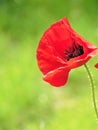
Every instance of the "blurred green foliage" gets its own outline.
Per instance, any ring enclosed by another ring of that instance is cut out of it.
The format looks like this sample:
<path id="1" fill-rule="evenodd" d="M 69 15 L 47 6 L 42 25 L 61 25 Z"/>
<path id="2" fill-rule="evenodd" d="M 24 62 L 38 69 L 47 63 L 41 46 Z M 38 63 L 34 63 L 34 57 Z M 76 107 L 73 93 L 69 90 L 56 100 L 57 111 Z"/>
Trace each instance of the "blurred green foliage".
<path id="1" fill-rule="evenodd" d="M 42 80 L 42 76 L 37 66 L 36 59 L 36 48 L 42 34 L 52 23 L 65 16 L 68 18 L 73 28 L 89 41 L 93 43 L 98 47 L 98 10 L 97 12 L 98 0 L 60 0 L 62 1 L 52 0 L 0 0 L 0 130 L 63 130 L 98 130 L 98 125 L 95 119 L 95 114 L 92 105 L 92 100 L 90 91 L 88 78 L 83 66 L 71 71 L 66 87 L 56 88 L 52 87 L 46 83 Z M 98 85 L 97 75 L 98 71 L 93 66 L 96 62 L 97 56 L 88 62 L 93 73 L 96 86 Z M 98 91 L 97 93 L 98 88 L 96 88 L 96 96 L 98 100 Z"/>

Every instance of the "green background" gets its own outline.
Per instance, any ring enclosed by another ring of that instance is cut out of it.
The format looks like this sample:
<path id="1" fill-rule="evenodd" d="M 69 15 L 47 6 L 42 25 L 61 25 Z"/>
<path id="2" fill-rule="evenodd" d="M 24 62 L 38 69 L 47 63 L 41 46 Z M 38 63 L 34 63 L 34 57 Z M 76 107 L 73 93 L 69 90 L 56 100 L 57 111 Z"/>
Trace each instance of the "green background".
<path id="1" fill-rule="evenodd" d="M 86 39 L 98 47 L 98 0 L 0 0 L 0 130 L 98 130 L 98 121 L 96 121 L 96 117 L 95 112 L 93 107 L 91 90 L 90 85 L 87 74 L 83 66 L 80 67 L 71 71 L 69 77 L 67 85 L 63 87 L 57 88 L 53 87 L 42 80 L 42 75 L 38 68 L 36 60 L 36 49 L 39 41 L 44 31 L 54 22 L 66 16 L 69 20 L 72 27 L 80 34 Z M 94 81 L 96 85 L 96 97 L 98 100 L 98 70 L 94 68 L 94 64 L 98 61 L 98 55 L 88 62 L 89 67 L 93 75 Z"/>

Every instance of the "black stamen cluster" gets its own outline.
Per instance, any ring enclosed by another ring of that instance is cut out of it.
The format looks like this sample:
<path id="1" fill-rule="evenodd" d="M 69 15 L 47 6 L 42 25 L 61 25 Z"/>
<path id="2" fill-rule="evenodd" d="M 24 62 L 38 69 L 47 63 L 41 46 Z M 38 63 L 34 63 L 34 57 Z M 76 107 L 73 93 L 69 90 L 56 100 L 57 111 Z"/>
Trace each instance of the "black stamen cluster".
<path id="1" fill-rule="evenodd" d="M 83 46 L 82 46 L 78 44 L 76 45 L 77 44 L 73 44 L 73 46 L 67 51 L 66 49 L 64 53 L 65 53 L 66 59 L 68 61 L 72 58 L 77 57 L 83 54 L 84 53 Z"/>

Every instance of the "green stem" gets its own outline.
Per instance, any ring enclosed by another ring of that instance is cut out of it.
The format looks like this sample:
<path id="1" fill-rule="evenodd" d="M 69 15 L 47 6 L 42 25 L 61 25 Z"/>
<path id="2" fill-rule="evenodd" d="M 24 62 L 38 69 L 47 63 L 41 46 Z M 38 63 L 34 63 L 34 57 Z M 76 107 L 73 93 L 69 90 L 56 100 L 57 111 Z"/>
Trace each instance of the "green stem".
<path id="1" fill-rule="evenodd" d="M 88 73 L 90 79 L 91 85 L 92 95 L 93 103 L 96 115 L 96 116 L 98 120 L 98 114 L 96 102 L 95 97 L 95 92 L 93 79 L 89 69 L 87 65 L 85 63 L 84 65 Z"/>

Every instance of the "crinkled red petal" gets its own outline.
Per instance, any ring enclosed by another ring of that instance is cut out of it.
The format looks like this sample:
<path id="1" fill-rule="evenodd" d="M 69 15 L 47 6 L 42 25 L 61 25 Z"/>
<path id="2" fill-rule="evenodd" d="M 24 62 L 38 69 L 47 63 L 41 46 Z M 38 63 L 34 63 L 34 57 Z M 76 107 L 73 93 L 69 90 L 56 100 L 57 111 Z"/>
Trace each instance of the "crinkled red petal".
<path id="1" fill-rule="evenodd" d="M 66 18 L 63 18 L 63 19 L 55 23 L 48 29 L 47 30 L 44 34 L 43 37 L 45 37 L 48 41 L 49 45 L 50 45 L 55 48 L 58 53 L 62 56 L 62 58 L 65 56 L 64 53 L 65 50 L 68 50 L 69 47 L 71 47 L 74 41 L 75 40 L 71 38 L 71 31 L 68 30 L 71 30 L 70 26 Z"/>
<path id="2" fill-rule="evenodd" d="M 71 70 L 66 70 L 66 69 L 62 67 L 60 68 L 59 68 L 55 70 L 49 72 L 45 75 L 44 75 L 43 79 L 47 82 L 54 86 L 58 87 L 62 86 L 67 83 L 69 71 Z"/>
<path id="3" fill-rule="evenodd" d="M 53 47 L 49 45 L 46 39 L 42 39 L 44 40 L 41 40 L 37 50 L 37 55 L 38 65 L 40 69 L 43 73 L 44 74 L 48 73 L 50 71 L 58 68 L 62 66 L 65 66 L 65 63 L 57 52 Z"/>

